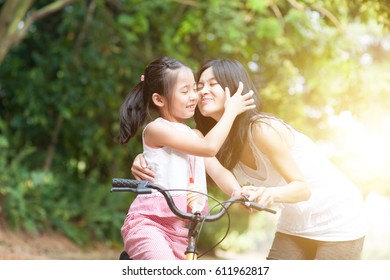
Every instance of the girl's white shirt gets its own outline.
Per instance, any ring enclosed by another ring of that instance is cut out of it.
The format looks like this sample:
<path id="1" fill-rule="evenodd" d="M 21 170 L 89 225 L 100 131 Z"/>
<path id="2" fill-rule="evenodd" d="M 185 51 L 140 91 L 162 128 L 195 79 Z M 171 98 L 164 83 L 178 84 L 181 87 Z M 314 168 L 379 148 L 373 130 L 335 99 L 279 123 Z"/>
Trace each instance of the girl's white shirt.
<path id="1" fill-rule="evenodd" d="M 305 135 L 291 128 L 294 135 L 295 141 L 291 150 L 293 156 L 311 189 L 311 196 L 309 200 L 296 203 L 280 203 L 281 211 L 277 226 L 277 231 L 288 234 L 324 241 L 340 241 L 353 240 L 363 237 L 367 231 L 367 221 L 364 208 L 364 202 L 359 189 L 336 168 L 321 152 L 314 142 Z M 241 185 L 249 183 L 255 186 L 271 187 L 280 186 L 286 186 L 286 182 L 280 174 L 275 170 L 267 156 L 258 149 L 254 142 L 250 126 L 248 135 L 250 146 L 255 157 L 257 169 L 253 169 L 240 162 L 234 167 L 233 172 Z"/>
<path id="2" fill-rule="evenodd" d="M 155 174 L 155 183 L 159 184 L 168 189 L 177 189 L 186 190 L 189 183 L 190 174 L 190 163 L 193 165 L 195 161 L 195 169 L 194 184 L 200 188 L 202 192 L 207 193 L 206 175 L 203 157 L 200 157 L 186 154 L 168 147 L 156 148 L 150 147 L 144 143 L 144 132 L 147 126 L 143 130 L 142 136 L 144 152 L 143 155 L 149 167 Z M 162 118 L 158 118 L 153 121 L 156 122 L 163 122 L 172 126 L 176 129 L 182 132 L 194 135 L 195 137 L 199 137 L 190 127 L 185 124 L 173 122 L 171 122 Z M 171 195 L 177 196 L 178 195 L 186 195 L 186 191 L 170 191 Z M 152 195 L 141 195 L 146 196 L 162 195 L 155 191 Z"/>

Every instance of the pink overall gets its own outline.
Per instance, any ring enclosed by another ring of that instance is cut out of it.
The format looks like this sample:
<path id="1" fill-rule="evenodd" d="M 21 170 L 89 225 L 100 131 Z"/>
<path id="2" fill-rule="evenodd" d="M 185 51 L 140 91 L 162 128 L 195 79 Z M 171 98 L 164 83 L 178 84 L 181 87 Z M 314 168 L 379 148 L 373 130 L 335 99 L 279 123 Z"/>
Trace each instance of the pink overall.
<path id="1" fill-rule="evenodd" d="M 121 231 L 126 251 L 131 258 L 135 260 L 168 260 L 185 259 L 185 251 L 187 246 L 188 230 L 186 227 L 186 222 L 176 217 L 168 207 L 164 198 L 159 196 L 155 197 L 137 197 L 129 211 Z M 186 200 L 186 196 L 174 196 L 175 203 L 179 200 Z M 141 211 L 137 211 L 137 208 L 141 208 Z"/>

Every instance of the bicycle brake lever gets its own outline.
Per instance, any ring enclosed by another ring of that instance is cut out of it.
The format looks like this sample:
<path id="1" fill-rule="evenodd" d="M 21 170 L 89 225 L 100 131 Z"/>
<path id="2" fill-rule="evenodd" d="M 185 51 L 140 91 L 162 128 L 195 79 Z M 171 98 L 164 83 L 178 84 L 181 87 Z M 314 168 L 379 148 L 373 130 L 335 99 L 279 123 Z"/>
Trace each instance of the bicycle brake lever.
<path id="1" fill-rule="evenodd" d="M 275 214 L 278 212 L 274 210 L 269 208 L 265 208 L 263 207 L 259 204 L 255 202 L 249 202 L 245 202 L 245 206 L 246 204 L 247 203 L 250 205 L 248 207 L 255 209 L 259 211 L 265 211 L 270 213 Z"/>
<path id="2" fill-rule="evenodd" d="M 244 195 L 242 195 L 242 197 L 244 201 L 243 202 L 245 206 L 250 207 L 251 204 L 251 200 L 250 202 L 248 196 Z"/>
<path id="3" fill-rule="evenodd" d="M 152 189 L 148 188 L 148 184 L 149 182 L 145 180 L 142 180 L 137 187 L 135 191 L 138 194 L 150 194 L 152 193 Z"/>
<path id="4" fill-rule="evenodd" d="M 259 211 L 266 211 L 270 213 L 274 214 L 278 213 L 275 210 L 267 208 L 262 207 L 261 205 L 255 202 L 251 201 L 249 201 L 248 196 L 244 195 L 242 195 L 242 196 L 244 200 L 243 202 L 245 206 L 255 209 Z"/>

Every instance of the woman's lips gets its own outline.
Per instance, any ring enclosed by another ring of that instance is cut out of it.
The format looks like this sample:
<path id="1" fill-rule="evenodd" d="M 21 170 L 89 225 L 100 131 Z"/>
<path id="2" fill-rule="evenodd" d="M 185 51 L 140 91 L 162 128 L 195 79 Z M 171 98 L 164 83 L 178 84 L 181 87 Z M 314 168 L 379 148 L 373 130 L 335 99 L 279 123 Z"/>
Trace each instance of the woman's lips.
<path id="1" fill-rule="evenodd" d="M 201 101 L 201 103 L 208 103 L 213 100 L 212 99 L 212 98 L 202 98 Z"/>

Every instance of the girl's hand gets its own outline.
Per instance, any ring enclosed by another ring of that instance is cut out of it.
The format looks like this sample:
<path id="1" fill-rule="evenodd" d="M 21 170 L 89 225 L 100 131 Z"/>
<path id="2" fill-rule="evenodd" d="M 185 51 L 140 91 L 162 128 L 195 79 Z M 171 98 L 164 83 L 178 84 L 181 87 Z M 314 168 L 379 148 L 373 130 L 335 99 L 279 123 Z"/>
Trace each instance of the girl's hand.
<path id="1" fill-rule="evenodd" d="M 154 172 L 150 169 L 149 169 L 145 159 L 142 153 L 136 156 L 134 160 L 133 164 L 131 168 L 131 171 L 134 177 L 138 180 L 146 180 L 152 182 L 154 182 L 154 176 L 155 176 Z"/>
<path id="2" fill-rule="evenodd" d="M 242 195 L 243 195 L 247 196 L 249 201 L 254 201 L 258 203 L 261 207 L 266 208 L 271 207 L 274 202 L 274 200 L 271 192 L 265 187 L 244 186 L 242 188 Z"/>
<path id="3" fill-rule="evenodd" d="M 247 93 L 243 95 L 241 94 L 243 90 L 243 83 L 239 81 L 239 85 L 238 88 L 236 92 L 233 96 L 230 96 L 230 90 L 226 86 L 225 91 L 226 98 L 225 105 L 225 110 L 230 110 L 231 114 L 238 115 L 248 110 L 252 109 L 256 107 L 257 106 L 253 104 L 255 99 L 251 98 L 253 96 L 254 92 L 251 90 Z"/>

